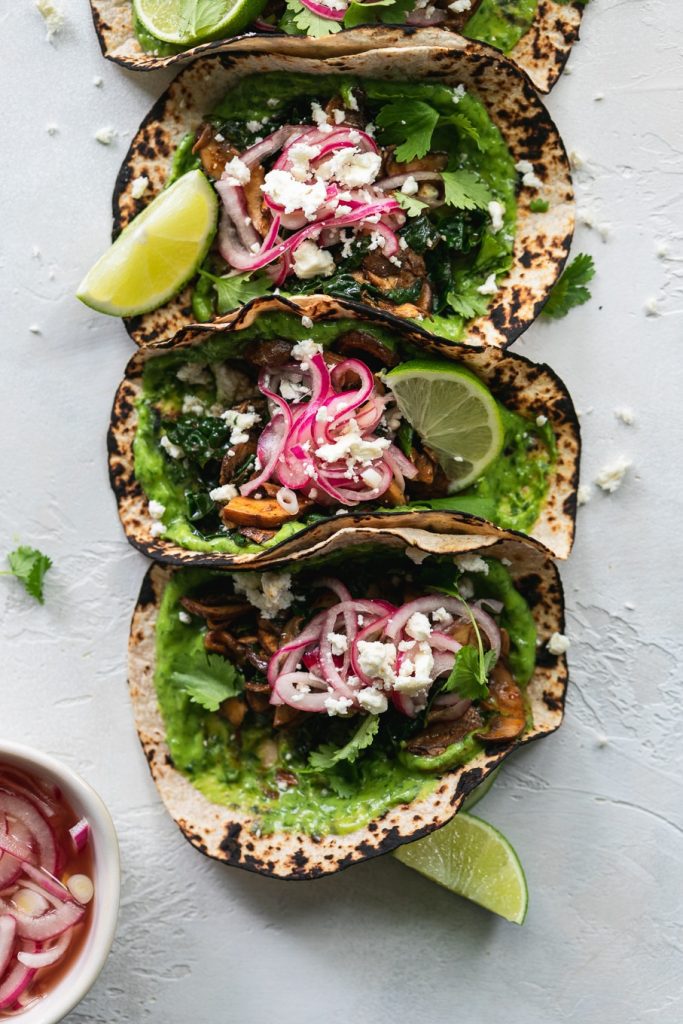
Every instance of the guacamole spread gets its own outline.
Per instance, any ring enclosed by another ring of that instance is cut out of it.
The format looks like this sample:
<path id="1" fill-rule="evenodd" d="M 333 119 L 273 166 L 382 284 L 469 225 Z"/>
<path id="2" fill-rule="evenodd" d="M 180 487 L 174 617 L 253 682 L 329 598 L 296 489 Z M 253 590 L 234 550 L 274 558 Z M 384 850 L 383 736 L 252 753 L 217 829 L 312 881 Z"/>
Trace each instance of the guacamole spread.
<path id="1" fill-rule="evenodd" d="M 273 691 L 266 681 L 265 664 L 282 638 L 315 622 L 314 611 L 333 600 L 324 587 L 348 587 L 354 601 L 363 601 L 367 625 L 378 596 L 377 577 L 388 581 L 381 593 L 399 609 L 405 587 L 416 587 L 404 579 L 397 560 L 369 553 L 350 567 L 325 565 L 325 573 L 340 573 L 331 583 L 303 570 L 285 574 L 241 574 L 232 593 L 229 575 L 203 570 L 179 570 L 167 584 L 160 604 L 156 630 L 156 688 L 172 762 L 209 800 L 253 816 L 253 830 L 260 834 L 294 830 L 313 835 L 353 832 L 395 806 L 427 795 L 437 787 L 440 775 L 477 755 L 483 744 L 519 735 L 529 722 L 523 691 L 534 670 L 536 632 L 533 617 L 505 567 L 495 559 L 471 556 L 464 569 L 445 558 L 432 558 L 421 567 L 420 587 L 433 596 L 433 644 L 441 631 L 468 639 L 442 606 L 456 592 L 475 616 L 484 597 L 494 601 L 489 610 L 497 625 L 481 627 L 484 649 L 499 629 L 509 645 L 479 696 L 456 711 L 458 721 L 440 721 L 457 697 L 433 658 L 434 684 L 388 701 L 380 689 L 367 688 L 374 701 L 368 714 L 328 697 L 327 713 L 309 714 L 298 702 L 312 698 L 306 687 L 278 704 L 278 681 Z M 319 651 L 314 638 L 301 658 L 315 675 Z M 408 637 L 429 621 L 413 615 L 406 627 Z M 239 603 L 245 590 L 248 599 L 257 601 L 261 612 Z M 343 673 L 342 656 L 335 656 L 339 671 Z M 465 677 L 457 686 L 475 685 Z M 346 628 L 339 623 L 337 642 Z"/>

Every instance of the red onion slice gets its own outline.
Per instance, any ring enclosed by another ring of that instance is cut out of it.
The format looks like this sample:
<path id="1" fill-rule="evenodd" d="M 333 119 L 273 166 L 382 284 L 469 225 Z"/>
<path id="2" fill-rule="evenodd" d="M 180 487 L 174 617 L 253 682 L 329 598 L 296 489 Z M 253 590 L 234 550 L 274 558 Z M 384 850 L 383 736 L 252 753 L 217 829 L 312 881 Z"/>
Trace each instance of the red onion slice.
<path id="1" fill-rule="evenodd" d="M 39 969 L 53 965 L 64 955 L 71 941 L 71 931 L 69 930 L 63 934 L 55 944 L 55 945 L 46 950 L 38 952 L 28 952 L 21 949 L 17 954 L 17 960 L 26 967 L 34 969 Z"/>
<path id="2" fill-rule="evenodd" d="M 14 819 L 26 827 L 33 838 L 36 845 L 35 852 L 38 860 L 51 874 L 57 870 L 57 848 L 51 826 L 36 807 L 26 799 L 0 790 L 0 815 L 5 815 L 10 822 Z"/>
<path id="3" fill-rule="evenodd" d="M 38 942 L 45 942 L 57 938 L 70 928 L 82 920 L 86 910 L 73 902 L 61 903 L 51 898 L 55 909 L 39 918 L 33 918 L 5 904 L 2 908 L 3 912 L 10 915 L 15 919 L 17 926 L 17 935 L 22 938 L 29 939 Z"/>
<path id="4" fill-rule="evenodd" d="M 334 9 L 322 3 L 317 2 L 317 0 L 301 0 L 301 3 L 313 13 L 320 17 L 330 20 L 339 21 L 343 21 L 347 10 L 346 5 L 341 9 Z"/>
<path id="5" fill-rule="evenodd" d="M 21 964 L 17 963 L 6 976 L 0 984 L 0 1010 L 9 1008 L 13 1006 L 32 981 L 35 975 L 36 971 Z"/>
<path id="6" fill-rule="evenodd" d="M 81 818 L 76 824 L 69 829 L 69 834 L 72 840 L 76 852 L 81 852 L 88 844 L 90 833 L 89 821 L 85 818 Z"/>
<path id="7" fill-rule="evenodd" d="M 3 915 L 0 919 L 0 978 L 3 977 L 7 969 L 12 958 L 17 927 L 14 918 L 8 915 Z"/>

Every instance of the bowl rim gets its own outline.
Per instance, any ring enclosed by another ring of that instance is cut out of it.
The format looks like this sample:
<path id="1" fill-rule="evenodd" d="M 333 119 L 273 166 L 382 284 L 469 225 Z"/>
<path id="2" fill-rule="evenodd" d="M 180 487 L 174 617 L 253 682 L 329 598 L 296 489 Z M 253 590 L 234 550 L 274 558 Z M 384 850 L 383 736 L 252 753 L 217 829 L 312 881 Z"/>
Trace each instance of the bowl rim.
<path id="1" fill-rule="evenodd" d="M 57 758 L 24 744 L 0 739 L 0 764 L 4 761 L 18 763 L 28 770 L 52 776 L 62 787 L 77 813 L 87 818 L 91 827 L 94 845 L 94 876 L 96 892 L 95 911 L 88 936 L 72 968 L 58 984 L 36 1004 L 29 1007 L 15 1018 L 23 1024 L 58 1024 L 89 992 L 101 972 L 112 946 L 117 926 L 120 897 L 120 855 L 118 839 L 110 812 L 97 792 L 80 775 Z"/>

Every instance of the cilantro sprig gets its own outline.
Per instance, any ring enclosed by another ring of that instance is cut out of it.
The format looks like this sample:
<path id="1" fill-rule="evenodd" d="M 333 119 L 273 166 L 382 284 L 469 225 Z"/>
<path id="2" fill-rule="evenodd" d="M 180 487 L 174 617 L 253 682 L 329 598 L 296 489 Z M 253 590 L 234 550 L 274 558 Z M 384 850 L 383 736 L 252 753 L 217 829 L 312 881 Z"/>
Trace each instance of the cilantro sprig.
<path id="1" fill-rule="evenodd" d="M 199 660 L 186 653 L 177 659 L 176 666 L 171 674 L 172 681 L 189 696 L 190 700 L 210 712 L 215 712 L 224 701 L 241 693 L 244 686 L 244 678 L 232 663 L 216 654 L 208 653 L 205 659 Z"/>
<path id="2" fill-rule="evenodd" d="M 480 700 L 486 699 L 489 695 L 488 676 L 496 661 L 496 653 L 492 650 L 484 651 L 481 633 L 477 622 L 469 606 L 456 587 L 453 592 L 465 607 L 476 637 L 476 646 L 464 645 L 456 654 L 454 666 L 441 692 L 456 692 L 465 699 Z"/>
<path id="3" fill-rule="evenodd" d="M 406 212 L 409 217 L 414 217 L 419 215 L 429 205 L 415 196 L 406 195 L 402 192 L 398 191 L 394 193 L 394 197 L 398 202 L 401 208 Z"/>
<path id="4" fill-rule="evenodd" d="M 37 549 L 27 546 L 20 546 L 7 556 L 9 570 L 0 571 L 1 576 L 14 576 L 20 581 L 28 593 L 37 600 L 40 604 L 44 603 L 43 583 L 45 575 L 53 564 L 50 558 Z"/>
<path id="5" fill-rule="evenodd" d="M 370 745 L 375 737 L 379 728 L 379 717 L 375 715 L 368 715 L 343 747 L 335 747 L 330 744 L 323 744 L 320 748 L 309 755 L 309 767 L 316 771 L 326 771 L 343 761 L 354 763 L 362 751 Z"/>
<path id="6" fill-rule="evenodd" d="M 252 273 L 245 273 L 222 277 L 210 273 L 204 270 L 199 270 L 202 277 L 211 281 L 216 293 L 216 307 L 219 314 L 226 313 L 246 303 L 252 299 L 263 295 L 271 289 L 273 283 L 265 276 L 252 278 Z"/>
<path id="7" fill-rule="evenodd" d="M 587 285 L 595 275 L 595 266 L 592 256 L 581 253 L 568 265 L 552 290 L 549 298 L 542 312 L 543 316 L 554 319 L 563 318 L 573 308 L 584 304 L 592 297 Z"/>
<path id="8" fill-rule="evenodd" d="M 377 114 L 376 123 L 382 130 L 384 142 L 397 144 L 394 156 L 398 162 L 407 162 L 424 157 L 429 151 L 433 134 L 440 117 L 439 112 L 428 103 L 421 100 L 403 100 L 399 102 L 385 104 Z"/>
<path id="9" fill-rule="evenodd" d="M 298 0 L 286 0 L 287 11 L 294 26 L 301 32 L 311 38 L 321 38 L 339 32 L 342 28 L 341 22 L 328 18 L 320 17 L 306 7 Z"/>

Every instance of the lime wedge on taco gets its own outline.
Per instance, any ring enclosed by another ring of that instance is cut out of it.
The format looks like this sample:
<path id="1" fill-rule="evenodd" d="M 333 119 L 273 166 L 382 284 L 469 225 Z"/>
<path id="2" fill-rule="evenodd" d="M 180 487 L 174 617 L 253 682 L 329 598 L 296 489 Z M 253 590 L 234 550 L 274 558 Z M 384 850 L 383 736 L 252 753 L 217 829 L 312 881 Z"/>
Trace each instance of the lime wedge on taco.
<path id="1" fill-rule="evenodd" d="M 215 233 L 217 220 L 217 199 L 213 189 L 201 171 L 195 170 L 183 176 L 169 188 L 159 194 L 135 220 L 124 229 L 109 249 L 92 268 L 80 284 L 76 297 L 99 312 L 115 316 L 134 316 L 156 308 L 177 293 L 187 281 L 193 277 L 206 254 Z"/>
<path id="2" fill-rule="evenodd" d="M 149 33 L 165 42 L 181 46 L 191 46 L 202 42 L 235 34 L 240 31 L 259 14 L 263 6 L 262 0 L 134 0 L 134 8 L 139 21 Z"/>
<path id="3" fill-rule="evenodd" d="M 498 405 L 490 392 L 475 375 L 460 367 L 447 365 L 443 361 L 415 360 L 404 363 L 386 375 L 384 381 L 393 393 L 401 413 L 408 419 L 427 445 L 434 451 L 453 485 L 451 489 L 461 489 L 479 477 L 503 449 L 504 429 Z"/>

